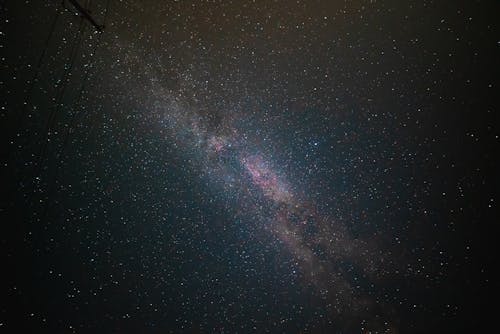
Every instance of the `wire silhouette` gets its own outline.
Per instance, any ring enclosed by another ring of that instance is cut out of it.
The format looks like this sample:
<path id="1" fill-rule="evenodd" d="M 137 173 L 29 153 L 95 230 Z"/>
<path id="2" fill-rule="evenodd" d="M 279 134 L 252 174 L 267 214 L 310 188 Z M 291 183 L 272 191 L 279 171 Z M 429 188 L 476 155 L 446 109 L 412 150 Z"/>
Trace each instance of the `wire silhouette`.
<path id="1" fill-rule="evenodd" d="M 22 117 L 25 115 L 27 108 L 29 108 L 30 103 L 33 96 L 33 92 L 36 84 L 38 82 L 38 78 L 40 74 L 43 62 L 47 53 L 48 48 L 56 27 L 61 14 L 61 11 L 58 9 L 56 9 L 56 13 L 50 25 L 49 32 L 43 46 L 42 51 L 35 66 L 35 70 L 33 78 L 32 78 L 26 91 L 26 96 L 23 105 L 22 111 L 19 115 L 18 119 L 18 123 L 20 123 Z"/>
<path id="2" fill-rule="evenodd" d="M 86 86 L 89 75 L 94 63 L 95 55 L 99 47 L 102 40 L 102 34 L 98 34 L 97 41 L 91 54 L 91 60 L 88 66 L 87 66 L 81 86 L 79 90 L 78 96 L 75 102 L 76 106 L 79 103 L 83 96 L 84 91 Z M 83 114 L 83 108 L 78 111 L 72 115 L 69 126 L 68 131 L 68 135 L 74 123 L 79 116 Z M 106 5 L 102 27 L 106 27 L 108 16 L 110 4 L 111 0 L 107 0 Z"/>
<path id="3" fill-rule="evenodd" d="M 56 156 L 57 163 L 54 170 L 53 177 L 49 185 L 47 194 L 48 198 L 51 198 L 54 191 L 54 188 L 57 182 L 57 172 L 63 163 L 63 157 L 69 142 L 70 135 L 74 125 L 74 123 L 78 117 L 83 114 L 83 109 L 74 113 L 70 118 L 68 127 L 60 151 Z M 99 47 L 102 40 L 102 32 L 100 32 L 91 54 L 91 59 L 85 71 L 81 86 L 78 93 L 75 105 L 78 105 L 83 96 L 88 78 L 95 61 L 95 55 Z M 107 0 L 104 16 L 104 22 L 102 27 L 105 28 L 109 12 L 110 0 Z M 49 203 L 45 202 L 42 214 L 40 218 L 44 219 L 48 213 Z M 59 103 L 55 106 L 60 108 L 64 92 L 61 93 Z M 87 2 L 87 9 L 90 5 L 90 1 Z M 55 113 L 53 121 L 57 115 Z M 74 63 L 74 57 L 72 61 Z"/>
<path id="4" fill-rule="evenodd" d="M 37 172 L 37 176 L 40 176 L 47 153 L 48 147 L 52 134 L 52 130 L 55 124 L 56 118 L 63 104 L 62 103 L 63 98 L 68 85 L 68 80 L 76 59 L 78 51 L 81 45 L 81 38 L 85 29 L 83 22 L 83 18 L 80 18 L 79 28 L 70 52 L 69 59 L 69 64 L 65 69 L 63 76 L 59 81 L 61 84 L 56 96 L 54 109 L 50 113 L 45 128 L 41 151 L 38 155 Z"/>
<path id="5" fill-rule="evenodd" d="M 20 113 L 18 113 L 17 120 L 16 129 L 22 129 L 21 124 L 28 111 L 31 107 L 31 102 L 33 98 L 33 94 L 45 60 L 50 43 L 56 30 L 56 28 L 62 12 L 59 8 L 56 8 L 55 14 L 50 24 L 48 34 L 44 42 L 42 49 L 35 66 L 34 67 L 34 73 L 32 79 L 28 82 L 28 86 L 26 90 L 26 93 Z M 30 202 L 31 202 L 33 194 L 30 197 Z M 14 151 L 12 154 L 14 155 Z"/>

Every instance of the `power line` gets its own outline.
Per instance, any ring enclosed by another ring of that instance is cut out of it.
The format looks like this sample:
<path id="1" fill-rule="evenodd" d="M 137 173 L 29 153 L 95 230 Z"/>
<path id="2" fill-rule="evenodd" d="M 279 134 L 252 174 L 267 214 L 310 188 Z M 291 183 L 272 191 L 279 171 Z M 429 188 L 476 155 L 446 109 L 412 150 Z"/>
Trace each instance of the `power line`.
<path id="1" fill-rule="evenodd" d="M 51 40 L 61 13 L 59 9 L 56 9 L 56 14 L 55 14 L 50 26 L 48 35 L 43 46 L 42 51 L 38 59 L 37 63 L 35 67 L 35 74 L 30 82 L 26 93 L 26 97 L 24 102 L 23 113 L 20 114 L 19 121 L 21 116 L 23 116 L 31 101 L 34 88 L 40 74 L 41 67 L 45 57 Z"/>
<path id="2" fill-rule="evenodd" d="M 87 10 L 88 9 L 83 8 L 76 0 L 68 0 L 80 13 L 82 16 L 84 18 L 90 22 L 95 28 L 98 32 L 102 32 L 103 30 L 103 26 L 98 24 L 97 23 Z"/>
<path id="3" fill-rule="evenodd" d="M 99 47 L 102 40 L 102 33 L 97 38 L 97 42 L 95 43 L 94 48 L 91 54 L 91 60 L 88 65 L 85 72 L 80 89 L 75 102 L 75 105 L 78 105 L 83 96 L 84 91 L 92 68 L 95 60 L 95 55 Z M 69 124 L 68 129 L 62 150 L 61 154 L 63 153 L 67 145 L 69 136 L 76 120 L 79 116 L 83 114 L 83 108 L 74 113 L 71 118 Z M 109 10 L 111 1 L 107 0 L 104 14 L 103 25 L 105 26 L 108 18 Z"/>
<path id="4" fill-rule="evenodd" d="M 55 105 L 55 109 L 52 113 L 47 126 L 47 131 L 50 131 L 55 122 L 55 119 L 62 105 L 63 98 L 66 91 L 71 73 L 73 69 L 78 52 L 81 46 L 82 38 L 85 31 L 85 27 L 83 24 L 83 18 L 81 18 L 77 35 L 76 39 L 74 43 L 70 52 L 69 65 L 66 69 L 64 73 L 63 77 L 60 81 L 62 85 L 58 95 L 56 97 Z"/>
<path id="5" fill-rule="evenodd" d="M 71 72 L 74 65 L 77 53 L 81 45 L 81 38 L 85 29 L 83 23 L 83 19 L 81 17 L 78 30 L 77 35 L 74 39 L 75 40 L 72 46 L 69 57 L 69 66 L 65 68 L 62 79 L 58 81 L 62 83 L 56 96 L 55 101 L 55 106 L 53 111 L 49 115 L 45 129 L 44 136 L 45 137 L 42 144 L 42 148 L 40 152 L 37 167 L 37 177 L 41 173 L 42 167 L 47 154 L 49 139 L 50 141 L 51 132 L 56 120 L 57 115 L 59 112 L 66 89 L 68 85 L 68 78 Z"/>
<path id="6" fill-rule="evenodd" d="M 59 154 L 56 156 L 57 160 L 55 169 L 53 175 L 53 180 L 49 183 L 48 194 L 49 199 L 52 195 L 57 179 L 57 172 L 62 164 L 63 162 L 62 157 L 64 154 L 68 144 L 71 130 L 76 119 L 82 112 L 78 112 L 74 113 L 70 119 L 67 132 L 61 147 Z M 95 60 L 95 55 L 100 44 L 102 40 L 102 33 L 99 33 L 96 43 L 94 44 L 94 48 L 91 54 L 91 59 L 85 71 L 84 77 L 76 100 L 75 104 L 77 106 L 82 97 L 85 87 L 87 81 Z M 104 25 L 107 21 L 109 12 L 110 0 L 107 0 L 106 5 L 104 16 Z M 48 209 L 50 203 L 46 202 L 42 214 L 41 219 L 47 216 Z M 87 0 L 87 8 L 90 8 L 90 4 L 91 0 Z M 62 104 L 57 104 L 56 107 L 60 106 Z M 72 63 L 75 61 L 73 57 Z M 82 35 L 80 34 L 80 40 Z M 71 67 L 74 65 L 71 63 Z M 55 117 L 58 115 L 54 115 L 54 119 Z M 62 94 L 61 97 L 62 100 Z"/>
<path id="7" fill-rule="evenodd" d="M 85 72 L 76 102 L 74 104 L 78 104 L 82 98 L 84 90 L 86 86 L 87 81 L 89 77 L 90 70 L 92 69 L 94 63 L 95 57 L 96 52 L 99 47 L 102 40 L 102 33 L 97 37 L 97 41 L 91 54 L 91 60 Z M 104 27 L 105 26 L 108 18 L 109 10 L 111 1 L 107 0 L 103 22 Z M 82 111 L 77 111 L 72 117 L 68 131 L 68 134 L 75 119 L 83 113 Z"/>

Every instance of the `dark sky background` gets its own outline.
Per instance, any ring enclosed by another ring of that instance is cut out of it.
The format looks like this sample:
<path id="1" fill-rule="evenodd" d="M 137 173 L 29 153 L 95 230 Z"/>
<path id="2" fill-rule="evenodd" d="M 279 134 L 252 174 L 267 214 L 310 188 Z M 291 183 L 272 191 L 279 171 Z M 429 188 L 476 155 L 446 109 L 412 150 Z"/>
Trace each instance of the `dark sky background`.
<path id="1" fill-rule="evenodd" d="M 101 35 L 68 2 L 7 0 L 1 3 L 1 194 L 2 293 L 0 315 L 0 332 L 105 333 L 442 333 L 472 332 L 492 323 L 494 240 L 493 228 L 498 222 L 498 165 L 494 159 L 499 149 L 497 97 L 500 5 L 495 1 L 236 1 L 80 0 L 97 22 L 106 24 Z"/>

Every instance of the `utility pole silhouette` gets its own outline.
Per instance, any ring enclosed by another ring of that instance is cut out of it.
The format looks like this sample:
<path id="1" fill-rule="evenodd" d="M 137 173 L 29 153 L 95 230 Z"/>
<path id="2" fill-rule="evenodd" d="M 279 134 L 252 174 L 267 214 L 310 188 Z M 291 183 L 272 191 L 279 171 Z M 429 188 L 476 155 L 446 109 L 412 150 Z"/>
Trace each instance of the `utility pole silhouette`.
<path id="1" fill-rule="evenodd" d="M 76 0 L 68 0 L 77 10 L 81 15 L 93 25 L 98 32 L 102 32 L 104 28 L 104 26 L 97 23 L 86 9 L 79 4 Z"/>

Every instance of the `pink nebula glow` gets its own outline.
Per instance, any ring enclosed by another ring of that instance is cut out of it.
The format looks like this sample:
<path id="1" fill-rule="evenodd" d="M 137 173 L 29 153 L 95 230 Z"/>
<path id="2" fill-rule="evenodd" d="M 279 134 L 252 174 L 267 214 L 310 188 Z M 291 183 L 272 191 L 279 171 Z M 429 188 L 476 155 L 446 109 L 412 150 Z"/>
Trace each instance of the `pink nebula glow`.
<path id="1" fill-rule="evenodd" d="M 265 196 L 276 202 L 282 203 L 283 202 L 290 202 L 292 199 L 292 195 L 285 184 L 280 179 L 278 176 L 260 156 L 250 156 L 242 159 L 242 163 L 251 176 L 252 180 L 263 192 Z"/>

